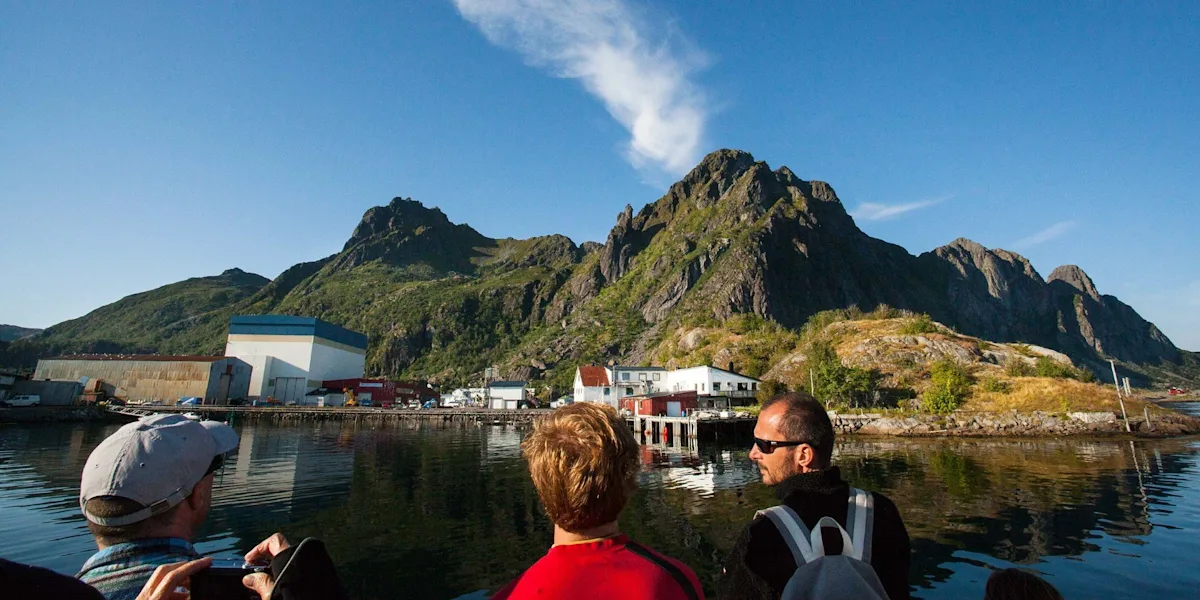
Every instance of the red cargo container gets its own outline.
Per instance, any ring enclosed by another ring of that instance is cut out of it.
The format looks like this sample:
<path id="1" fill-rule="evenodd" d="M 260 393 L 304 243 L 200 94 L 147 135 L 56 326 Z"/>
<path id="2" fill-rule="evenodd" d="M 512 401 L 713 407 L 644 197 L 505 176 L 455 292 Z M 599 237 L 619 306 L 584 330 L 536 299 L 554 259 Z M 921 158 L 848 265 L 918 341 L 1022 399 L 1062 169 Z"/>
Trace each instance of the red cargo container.
<path id="1" fill-rule="evenodd" d="M 652 394 L 647 396 L 633 396 L 622 399 L 622 408 L 640 415 L 659 416 L 684 416 L 684 412 L 690 413 L 698 408 L 698 399 L 696 391 L 684 391 L 675 393 Z"/>

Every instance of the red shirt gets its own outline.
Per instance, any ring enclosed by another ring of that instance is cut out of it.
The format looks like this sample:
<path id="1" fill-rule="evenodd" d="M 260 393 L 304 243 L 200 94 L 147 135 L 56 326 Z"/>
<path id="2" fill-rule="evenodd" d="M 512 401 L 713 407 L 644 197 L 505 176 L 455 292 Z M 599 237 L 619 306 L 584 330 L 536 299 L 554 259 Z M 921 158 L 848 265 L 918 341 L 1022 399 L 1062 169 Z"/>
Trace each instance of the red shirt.
<path id="1" fill-rule="evenodd" d="M 646 548 L 623 535 L 590 543 L 555 546 L 516 580 L 492 596 L 492 600 L 539 598 L 569 598 L 573 600 L 620 598 L 624 600 L 704 600 L 703 590 L 695 573 L 683 563 Z"/>

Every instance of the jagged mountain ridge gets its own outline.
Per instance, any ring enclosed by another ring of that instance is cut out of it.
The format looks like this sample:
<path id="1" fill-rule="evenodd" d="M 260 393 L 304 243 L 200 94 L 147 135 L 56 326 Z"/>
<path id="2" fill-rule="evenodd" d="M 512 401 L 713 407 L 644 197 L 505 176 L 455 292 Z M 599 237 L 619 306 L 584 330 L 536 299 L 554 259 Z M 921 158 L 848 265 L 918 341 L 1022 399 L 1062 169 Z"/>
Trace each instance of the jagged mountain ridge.
<path id="1" fill-rule="evenodd" d="M 318 316 L 369 334 L 368 370 L 376 374 L 416 376 L 457 383 L 473 380 L 486 365 L 500 364 L 506 376 L 563 381 L 579 362 L 650 361 L 671 333 L 699 323 L 718 324 L 735 315 L 748 315 L 795 330 L 819 310 L 857 306 L 867 311 L 880 304 L 927 313 L 967 334 L 998 341 L 1028 342 L 1059 349 L 1090 365 L 1107 355 L 1131 363 L 1156 365 L 1196 359 L 1191 353 L 1181 353 L 1164 335 L 1116 298 L 1100 295 L 1078 267 L 1057 269 L 1047 281 L 1021 256 L 961 239 L 915 258 L 901 247 L 870 237 L 858 229 L 829 184 L 801 179 L 785 166 L 775 170 L 742 151 L 722 150 L 710 154 L 660 199 L 635 212 L 628 205 L 603 243 L 578 245 L 562 235 L 520 240 L 487 238 L 466 224 L 454 224 L 439 210 L 402 197 L 368 210 L 341 252 L 318 261 L 298 264 L 246 296 L 191 320 L 190 334 L 164 336 L 165 340 L 194 340 L 205 349 L 218 349 L 229 314 L 271 312 Z M 63 337 L 55 330 L 43 342 Z M 180 352 L 174 341 L 161 346 Z"/>

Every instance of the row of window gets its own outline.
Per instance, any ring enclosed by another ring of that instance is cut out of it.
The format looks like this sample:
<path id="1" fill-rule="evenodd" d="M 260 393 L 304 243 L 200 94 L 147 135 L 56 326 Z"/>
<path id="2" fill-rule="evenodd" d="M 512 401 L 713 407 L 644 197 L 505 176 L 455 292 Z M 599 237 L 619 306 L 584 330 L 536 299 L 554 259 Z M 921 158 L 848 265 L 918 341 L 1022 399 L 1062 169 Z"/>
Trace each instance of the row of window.
<path id="1" fill-rule="evenodd" d="M 621 381 L 631 381 L 631 373 L 627 372 L 621 372 Z M 652 376 L 651 381 L 661 381 L 661 373 L 656 372 L 651 374 Z M 637 378 L 641 381 L 648 381 L 647 373 L 639 373 Z"/>

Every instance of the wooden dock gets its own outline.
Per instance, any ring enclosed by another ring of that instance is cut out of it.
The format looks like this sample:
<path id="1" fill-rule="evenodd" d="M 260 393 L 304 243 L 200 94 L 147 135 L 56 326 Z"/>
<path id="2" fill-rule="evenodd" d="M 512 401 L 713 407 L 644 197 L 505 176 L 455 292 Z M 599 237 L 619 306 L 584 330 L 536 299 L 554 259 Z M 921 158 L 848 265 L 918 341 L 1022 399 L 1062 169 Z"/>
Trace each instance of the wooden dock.
<path id="1" fill-rule="evenodd" d="M 549 413 L 551 409 L 531 409 L 509 410 L 478 408 L 390 409 L 370 407 L 257 406 L 160 406 L 141 405 L 134 407 L 111 407 L 109 411 L 136 417 L 159 413 L 194 413 L 209 419 L 226 421 L 231 420 L 317 421 L 330 420 L 357 421 L 388 421 L 395 420 L 408 421 L 495 424 L 501 425 L 530 423 L 539 416 Z"/>

